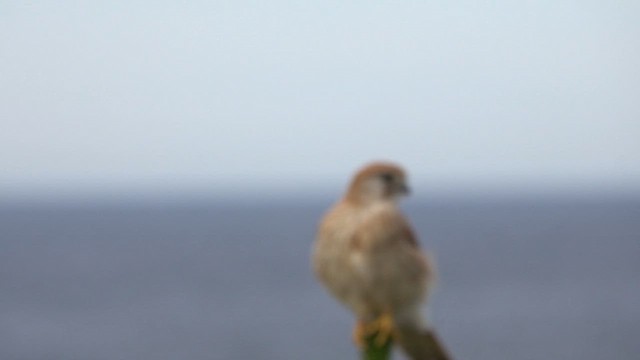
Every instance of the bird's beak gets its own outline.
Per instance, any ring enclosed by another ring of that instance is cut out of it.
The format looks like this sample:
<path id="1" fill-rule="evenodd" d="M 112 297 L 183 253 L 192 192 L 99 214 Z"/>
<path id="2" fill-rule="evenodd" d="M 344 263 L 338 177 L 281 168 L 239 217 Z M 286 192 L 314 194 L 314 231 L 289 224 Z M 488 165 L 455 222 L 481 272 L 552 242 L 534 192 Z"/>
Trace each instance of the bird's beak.
<path id="1" fill-rule="evenodd" d="M 402 194 L 403 195 L 409 195 L 411 191 L 408 185 L 404 184 L 400 184 L 398 188 L 398 193 Z"/>

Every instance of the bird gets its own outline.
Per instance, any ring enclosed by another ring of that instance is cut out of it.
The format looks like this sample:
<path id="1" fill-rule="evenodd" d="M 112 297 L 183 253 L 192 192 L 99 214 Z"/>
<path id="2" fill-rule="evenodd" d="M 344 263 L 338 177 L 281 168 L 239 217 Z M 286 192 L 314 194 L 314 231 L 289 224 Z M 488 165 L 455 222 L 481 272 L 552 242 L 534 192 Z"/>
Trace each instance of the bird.
<path id="1" fill-rule="evenodd" d="M 312 268 L 319 282 L 341 303 L 355 315 L 356 321 L 352 337 L 357 346 L 363 347 L 368 337 L 374 335 L 376 343 L 382 344 L 393 339 L 412 360 L 444 360 L 450 358 L 435 333 L 427 327 L 421 315 L 421 309 L 435 281 L 435 266 L 430 256 L 423 252 L 409 222 L 398 206 L 398 200 L 409 193 L 406 173 L 400 165 L 386 161 L 375 161 L 364 166 L 355 173 L 344 195 L 324 216 L 319 224 L 312 252 Z"/>

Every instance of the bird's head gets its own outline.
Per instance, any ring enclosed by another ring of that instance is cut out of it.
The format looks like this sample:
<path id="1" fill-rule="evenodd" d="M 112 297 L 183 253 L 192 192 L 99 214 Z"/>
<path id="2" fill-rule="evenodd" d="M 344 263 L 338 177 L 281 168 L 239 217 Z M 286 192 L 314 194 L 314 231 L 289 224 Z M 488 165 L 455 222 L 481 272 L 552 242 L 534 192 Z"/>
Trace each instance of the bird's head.
<path id="1" fill-rule="evenodd" d="M 352 180 L 346 195 L 346 200 L 360 204 L 368 204 L 381 201 L 395 201 L 398 197 L 409 194 L 409 188 L 406 182 L 406 176 L 404 170 L 399 166 L 395 164 L 386 162 L 375 162 L 367 165 L 357 171 Z"/>

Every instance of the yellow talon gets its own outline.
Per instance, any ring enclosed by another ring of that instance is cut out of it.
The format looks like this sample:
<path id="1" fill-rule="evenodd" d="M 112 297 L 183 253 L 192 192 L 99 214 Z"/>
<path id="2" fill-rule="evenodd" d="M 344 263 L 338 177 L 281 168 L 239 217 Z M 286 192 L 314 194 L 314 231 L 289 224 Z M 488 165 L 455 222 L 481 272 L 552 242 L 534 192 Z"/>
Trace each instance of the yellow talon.
<path id="1" fill-rule="evenodd" d="M 374 341 L 377 346 L 382 346 L 388 342 L 392 338 L 394 330 L 394 324 L 392 316 L 388 314 L 383 314 L 370 325 L 374 328 L 373 329 L 372 333 L 376 333 Z"/>
<path id="2" fill-rule="evenodd" d="M 394 324 L 392 316 L 388 314 L 384 314 L 369 323 L 359 320 L 356 324 L 352 334 L 354 343 L 359 347 L 363 347 L 366 343 L 366 339 L 370 336 L 375 336 L 374 341 L 375 345 L 380 347 L 384 345 L 392 338 L 394 331 Z"/>
<path id="3" fill-rule="evenodd" d="M 355 345 L 359 348 L 363 348 L 365 345 L 365 340 L 368 335 L 367 332 L 367 328 L 366 324 L 362 321 L 358 320 L 355 325 L 352 334 L 352 339 Z"/>

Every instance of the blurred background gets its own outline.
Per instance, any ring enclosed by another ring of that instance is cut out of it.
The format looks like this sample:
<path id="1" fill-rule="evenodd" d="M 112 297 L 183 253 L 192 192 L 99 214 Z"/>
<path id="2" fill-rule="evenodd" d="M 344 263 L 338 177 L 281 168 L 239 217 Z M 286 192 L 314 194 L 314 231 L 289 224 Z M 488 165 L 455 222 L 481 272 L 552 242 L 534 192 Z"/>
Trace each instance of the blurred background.
<path id="1" fill-rule="evenodd" d="M 425 312 L 457 359 L 535 358 L 634 359 L 640 351 L 640 95 L 640 3 L 632 1 L 446 2 L 397 1 L 300 3 L 291 1 L 63 2 L 0 2 L 0 359 L 297 359 L 358 358 L 350 339 L 351 315 L 326 294 L 312 278 L 308 258 L 318 219 L 342 193 L 353 171 L 369 160 L 393 160 L 407 168 L 415 195 L 402 203 L 425 248 L 435 253 L 440 271 L 439 287 Z"/>

